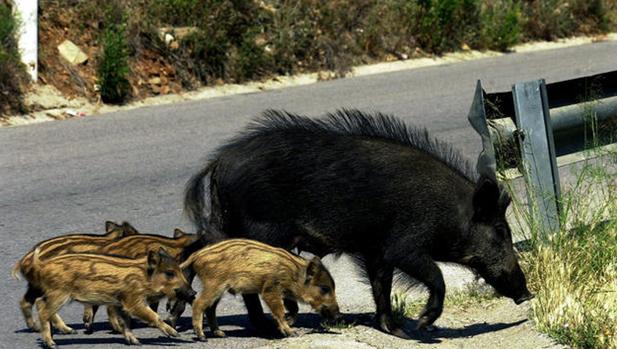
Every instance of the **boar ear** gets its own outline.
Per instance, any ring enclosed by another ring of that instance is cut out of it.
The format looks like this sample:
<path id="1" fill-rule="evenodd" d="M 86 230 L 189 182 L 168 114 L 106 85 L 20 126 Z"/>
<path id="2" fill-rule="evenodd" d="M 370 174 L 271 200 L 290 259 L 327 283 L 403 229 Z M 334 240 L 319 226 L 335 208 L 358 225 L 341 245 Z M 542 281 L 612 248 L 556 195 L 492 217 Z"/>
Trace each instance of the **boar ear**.
<path id="1" fill-rule="evenodd" d="M 119 225 L 112 221 L 106 221 L 105 224 L 105 229 L 106 233 L 111 233 L 111 232 L 120 228 L 120 225 Z"/>
<path id="2" fill-rule="evenodd" d="M 309 262 L 308 266 L 307 266 L 305 283 L 308 284 L 314 277 L 319 271 L 322 267 L 322 265 L 321 261 L 319 257 L 315 256 Z"/>
<path id="3" fill-rule="evenodd" d="M 172 258 L 170 254 L 162 247 L 160 247 L 158 252 L 159 258 L 163 259 L 166 258 Z"/>
<path id="4" fill-rule="evenodd" d="M 147 262 L 147 270 L 148 276 L 152 275 L 154 271 L 160 263 L 161 259 L 160 254 L 153 250 L 148 251 Z"/>
<path id="5" fill-rule="evenodd" d="M 498 214 L 498 206 L 501 192 L 497 182 L 493 179 L 486 176 L 481 176 L 476 187 L 473 197 L 474 220 L 479 221 L 490 221 Z"/>
<path id="6" fill-rule="evenodd" d="M 122 225 L 122 228 L 124 232 L 124 236 L 138 235 L 139 233 L 131 224 L 125 221 Z"/>
<path id="7" fill-rule="evenodd" d="M 175 238 L 179 238 L 187 234 L 182 230 L 178 228 L 176 228 L 175 230 L 174 228 L 174 232 L 173 237 Z"/>

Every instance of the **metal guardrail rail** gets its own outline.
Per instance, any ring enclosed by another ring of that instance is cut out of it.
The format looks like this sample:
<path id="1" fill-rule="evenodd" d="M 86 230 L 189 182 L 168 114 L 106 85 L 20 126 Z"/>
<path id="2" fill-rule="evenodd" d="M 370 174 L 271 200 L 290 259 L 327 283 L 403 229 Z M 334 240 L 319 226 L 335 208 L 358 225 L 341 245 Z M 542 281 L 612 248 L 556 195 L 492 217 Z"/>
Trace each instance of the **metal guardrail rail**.
<path id="1" fill-rule="evenodd" d="M 547 84 L 543 79 L 515 84 L 511 91 L 487 93 L 479 80 L 469 115 L 469 121 L 482 138 L 483 148 L 478 160 L 478 169 L 482 174 L 496 178 L 496 172 L 510 168 L 518 168 L 526 181 L 531 213 L 537 216 L 545 234 L 556 231 L 559 227 L 560 195 L 560 186 L 558 170 L 556 162 L 557 157 L 583 151 L 589 148 L 589 138 L 594 140 L 593 146 L 597 146 L 617 142 L 617 71 Z"/>

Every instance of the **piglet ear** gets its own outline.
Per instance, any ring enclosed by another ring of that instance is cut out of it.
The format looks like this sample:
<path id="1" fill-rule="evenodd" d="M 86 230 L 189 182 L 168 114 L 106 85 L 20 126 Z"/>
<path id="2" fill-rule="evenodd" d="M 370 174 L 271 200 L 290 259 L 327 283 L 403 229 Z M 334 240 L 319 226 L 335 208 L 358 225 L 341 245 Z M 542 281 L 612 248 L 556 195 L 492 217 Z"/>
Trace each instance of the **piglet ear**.
<path id="1" fill-rule="evenodd" d="M 178 228 L 176 228 L 175 230 L 174 228 L 174 232 L 173 237 L 175 238 L 179 238 L 187 234 L 182 230 Z"/>
<path id="2" fill-rule="evenodd" d="M 105 224 L 105 229 L 106 233 L 110 233 L 116 230 L 120 229 L 120 225 L 119 225 L 112 221 L 106 221 Z"/>
<path id="3" fill-rule="evenodd" d="M 153 250 L 148 251 L 147 262 L 147 272 L 148 276 L 151 276 L 156 268 L 157 268 L 161 261 L 161 259 L 160 252 L 157 252 Z"/>
<path id="4" fill-rule="evenodd" d="M 476 187 L 473 197 L 474 220 L 486 222 L 491 220 L 496 217 L 499 211 L 499 204 L 501 193 L 499 186 L 495 180 L 486 176 L 482 176 L 479 180 Z"/>
<path id="5" fill-rule="evenodd" d="M 138 235 L 139 233 L 131 224 L 125 221 L 122 225 L 122 229 L 124 233 L 124 236 Z"/>
<path id="6" fill-rule="evenodd" d="M 322 265 L 321 261 L 319 257 L 316 256 L 312 258 L 307 267 L 306 274 L 306 278 L 305 283 L 309 283 L 319 271 L 322 267 Z"/>

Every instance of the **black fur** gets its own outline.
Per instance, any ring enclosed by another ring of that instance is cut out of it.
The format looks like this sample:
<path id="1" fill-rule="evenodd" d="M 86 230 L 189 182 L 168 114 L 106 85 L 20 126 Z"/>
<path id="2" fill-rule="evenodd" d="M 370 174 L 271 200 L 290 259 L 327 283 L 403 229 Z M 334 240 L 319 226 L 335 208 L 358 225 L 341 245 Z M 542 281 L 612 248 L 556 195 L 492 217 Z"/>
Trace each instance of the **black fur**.
<path id="1" fill-rule="evenodd" d="M 430 296 L 419 322 L 420 328 L 430 324 L 442 313 L 445 284 L 435 261 L 459 263 L 475 269 L 500 292 L 517 300 L 529 295 L 524 277 L 516 260 L 505 215 L 507 196 L 492 179 L 477 176 L 472 167 L 448 144 L 433 139 L 426 130 L 408 127 L 397 118 L 379 113 L 369 114 L 354 110 L 341 110 L 317 120 L 281 111 L 268 111 L 244 132 L 218 149 L 205 168 L 192 178 L 186 189 L 185 208 L 189 216 L 198 226 L 206 242 L 228 237 L 247 237 L 287 249 L 298 248 L 321 256 L 330 253 L 348 253 L 355 257 L 369 278 L 377 308 L 378 325 L 382 330 L 404 336 L 391 319 L 390 295 L 394 269 L 399 269 L 408 276 L 424 284 L 430 290 Z M 259 319 L 257 301 L 245 298 L 252 318 Z M 207 177 L 210 202 L 209 216 L 205 211 L 205 190 Z"/>

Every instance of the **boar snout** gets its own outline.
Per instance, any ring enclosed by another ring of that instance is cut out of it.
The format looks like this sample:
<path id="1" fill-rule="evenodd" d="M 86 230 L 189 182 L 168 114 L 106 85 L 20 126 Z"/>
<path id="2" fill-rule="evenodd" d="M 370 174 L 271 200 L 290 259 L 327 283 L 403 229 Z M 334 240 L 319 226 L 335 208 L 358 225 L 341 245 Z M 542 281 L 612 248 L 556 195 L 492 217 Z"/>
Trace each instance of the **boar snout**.
<path id="1" fill-rule="evenodd" d="M 320 315 L 325 319 L 330 322 L 334 322 L 339 320 L 342 316 L 339 310 L 338 304 L 333 306 L 322 306 L 320 310 Z"/>
<path id="2" fill-rule="evenodd" d="M 189 287 L 183 287 L 175 290 L 176 296 L 179 299 L 188 303 L 192 303 L 194 300 L 197 293 L 196 291 Z"/>
<path id="3" fill-rule="evenodd" d="M 526 291 L 523 295 L 513 301 L 518 305 L 524 302 L 532 299 L 536 297 L 528 291 Z"/>

